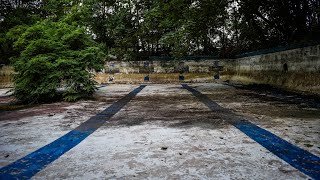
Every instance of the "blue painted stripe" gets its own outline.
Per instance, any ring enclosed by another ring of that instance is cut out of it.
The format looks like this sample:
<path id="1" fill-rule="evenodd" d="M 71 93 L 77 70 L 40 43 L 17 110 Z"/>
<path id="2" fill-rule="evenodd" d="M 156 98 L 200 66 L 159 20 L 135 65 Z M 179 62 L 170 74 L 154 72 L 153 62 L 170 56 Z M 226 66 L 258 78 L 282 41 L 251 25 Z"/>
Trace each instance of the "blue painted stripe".
<path id="1" fill-rule="evenodd" d="M 15 179 L 29 179 L 41 170 L 45 168 L 49 164 L 56 160 L 62 155 L 77 145 L 100 127 L 108 120 L 119 111 L 133 98 L 146 86 L 142 85 L 137 88 L 118 101 L 113 104 L 109 107 L 95 116 L 91 118 L 73 130 L 56 140 L 49 144 L 14 162 L 0 169 L 0 179 L 6 180 Z"/>
<path id="2" fill-rule="evenodd" d="M 228 110 L 221 107 L 215 102 L 211 100 L 205 95 L 198 91 L 185 84 L 182 84 L 183 88 L 187 89 L 189 91 L 208 107 L 213 111 L 217 112 L 222 118 L 226 120 L 233 125 L 242 132 L 261 145 L 280 158 L 288 163 L 295 168 L 309 176 L 315 179 L 320 179 L 320 158 L 314 155 L 309 152 L 298 147 L 290 143 L 266 130 L 246 120 L 243 120 L 240 116 L 235 114 Z"/>
<path id="3" fill-rule="evenodd" d="M 232 124 L 237 128 L 248 136 L 255 141 L 286 162 L 300 171 L 311 177 L 315 179 L 320 179 L 320 158 L 314 155 L 307 151 L 295 146 L 281 138 L 264 129 L 263 129 L 252 123 L 247 121 L 239 122 Z"/>

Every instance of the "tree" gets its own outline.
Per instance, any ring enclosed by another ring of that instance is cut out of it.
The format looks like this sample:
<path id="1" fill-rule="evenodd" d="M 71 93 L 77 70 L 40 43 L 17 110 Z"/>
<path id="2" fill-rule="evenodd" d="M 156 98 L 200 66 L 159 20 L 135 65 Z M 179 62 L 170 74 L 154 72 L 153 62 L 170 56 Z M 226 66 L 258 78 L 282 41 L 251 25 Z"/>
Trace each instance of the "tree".
<path id="1" fill-rule="evenodd" d="M 256 50 L 265 48 L 269 48 L 281 45 L 288 45 L 307 41 L 308 42 L 316 40 L 320 40 L 319 32 L 320 26 L 320 17 L 317 11 L 320 7 L 320 2 L 316 0 L 280 0 L 282 1 L 274 0 L 234 0 L 238 5 L 239 9 L 237 13 L 241 15 L 240 30 L 240 40 L 246 44 L 247 49 L 244 49 L 244 51 Z"/>
<path id="2" fill-rule="evenodd" d="M 190 55 L 209 55 L 218 54 L 222 57 L 230 57 L 243 52 L 275 47 L 281 45 L 288 45 L 314 41 L 320 41 L 320 2 L 316 0 L 203 0 L 167 0 L 161 1 L 147 0 L 29 0 L 8 0 L 0 5 L 0 26 L 5 28 L 0 28 L 1 57 L 0 62 L 8 63 L 10 58 L 20 54 L 12 48 L 13 40 L 6 38 L 5 34 L 11 28 L 18 25 L 31 25 L 45 19 L 56 22 L 62 18 L 69 23 L 74 23 L 85 28 L 92 36 L 95 41 L 104 45 L 104 50 L 108 52 L 112 58 L 117 57 L 118 60 L 138 60 L 145 59 L 149 56 L 159 55 L 172 56 L 176 57 Z"/>
<path id="3" fill-rule="evenodd" d="M 12 28 L 18 25 L 30 25 L 34 23 L 38 20 L 40 20 L 39 13 L 39 2 L 32 0 L 1 0 L 0 7 L 0 60 L 0 64 L 10 64 L 10 58 L 19 54 L 13 48 L 13 41 L 6 38 L 6 33 Z"/>
<path id="4" fill-rule="evenodd" d="M 61 97 L 61 94 L 57 90 L 57 88 L 66 88 L 62 96 L 66 101 L 74 101 L 84 97 L 91 96 L 95 90 L 95 83 L 89 70 L 93 69 L 98 70 L 102 69 L 104 54 L 95 42 L 92 40 L 90 35 L 86 33 L 85 29 L 75 25 L 69 24 L 62 20 L 57 22 L 53 22 L 49 20 L 42 20 L 28 27 L 20 34 L 18 39 L 14 43 L 15 49 L 20 52 L 19 56 L 12 61 L 17 74 L 14 77 L 15 88 L 14 89 L 14 96 L 18 99 L 26 103 L 36 103 L 49 101 Z M 11 29 L 7 36 L 11 37 L 16 32 L 21 32 L 18 27 Z"/>

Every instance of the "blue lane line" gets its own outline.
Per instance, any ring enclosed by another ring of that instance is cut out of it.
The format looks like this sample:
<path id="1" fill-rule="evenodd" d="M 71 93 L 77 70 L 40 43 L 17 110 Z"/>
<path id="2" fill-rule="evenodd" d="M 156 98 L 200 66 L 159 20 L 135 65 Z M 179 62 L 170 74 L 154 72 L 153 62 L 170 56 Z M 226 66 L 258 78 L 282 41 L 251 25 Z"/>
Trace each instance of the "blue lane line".
<path id="1" fill-rule="evenodd" d="M 202 102 L 213 111 L 220 113 L 221 117 L 227 120 L 238 129 L 255 141 L 283 160 L 285 161 L 295 168 L 309 176 L 315 179 L 320 179 L 320 158 L 314 155 L 309 152 L 298 147 L 288 142 L 266 130 L 246 120 L 241 120 L 239 116 L 226 109 L 225 109 L 220 106 L 215 102 L 211 100 L 205 95 L 198 91 L 185 84 L 182 84 L 183 88 L 187 89 L 189 91 Z M 228 115 L 225 114 L 228 113 Z"/>
<path id="2" fill-rule="evenodd" d="M 137 88 L 118 101 L 113 104 L 109 107 L 95 116 L 91 118 L 73 130 L 56 140 L 49 144 L 14 162 L 0 169 L 0 179 L 6 180 L 17 179 L 29 179 L 41 170 L 45 168 L 49 164 L 56 160 L 62 155 L 77 145 L 100 127 L 108 120 L 119 111 L 133 98 L 146 86 L 142 85 Z"/>

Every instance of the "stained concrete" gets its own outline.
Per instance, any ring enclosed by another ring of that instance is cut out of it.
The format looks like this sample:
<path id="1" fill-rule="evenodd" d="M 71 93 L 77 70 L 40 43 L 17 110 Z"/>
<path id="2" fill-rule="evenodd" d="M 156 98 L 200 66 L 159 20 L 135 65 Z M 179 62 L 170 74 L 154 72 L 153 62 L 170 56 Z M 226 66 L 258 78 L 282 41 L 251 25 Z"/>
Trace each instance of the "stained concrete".
<path id="1" fill-rule="evenodd" d="M 34 176 L 33 179 L 304 179 L 308 177 L 271 153 L 215 114 L 179 85 L 164 85 L 152 84 L 143 89 L 138 95 L 104 125 L 82 142 Z M 71 103 L 63 103 L 45 104 L 30 108 L 7 112 L 0 112 L 1 119 L 0 124 L 1 131 L 0 142 L 0 168 L 34 151 L 61 136 L 104 109 L 139 85 L 108 85 L 98 89 L 94 100 Z M 244 116 L 252 122 L 297 146 L 314 154 L 320 156 L 319 134 L 320 130 L 320 110 L 313 107 L 303 106 L 303 102 L 291 103 L 271 98 L 265 99 L 271 94 L 264 94 L 254 91 L 234 88 L 229 86 L 214 83 L 198 84 L 189 85 L 205 94 L 221 106 Z M 36 114 L 29 113 L 37 110 L 41 112 Z M 16 115 L 13 119 L 12 114 Z"/>

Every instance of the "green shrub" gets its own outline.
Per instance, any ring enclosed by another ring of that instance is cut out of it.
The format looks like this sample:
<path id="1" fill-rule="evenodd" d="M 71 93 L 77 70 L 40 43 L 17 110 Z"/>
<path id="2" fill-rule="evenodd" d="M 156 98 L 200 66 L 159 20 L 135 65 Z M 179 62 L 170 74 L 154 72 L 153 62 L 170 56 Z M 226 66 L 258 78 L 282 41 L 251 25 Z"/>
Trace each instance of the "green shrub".
<path id="1" fill-rule="evenodd" d="M 37 23 L 27 28 L 14 43 L 14 47 L 20 52 L 19 56 L 12 59 L 14 68 L 17 73 L 14 77 L 15 88 L 14 89 L 14 96 L 18 99 L 26 103 L 33 103 L 46 102 L 61 97 L 68 101 L 75 101 L 81 98 L 91 96 L 95 90 L 95 83 L 89 70 L 93 69 L 98 70 L 103 69 L 104 54 L 97 45 L 86 32 L 84 28 L 62 22 L 51 22 L 46 20 Z M 58 92 L 56 88 L 65 88 L 64 94 Z M 11 32 L 16 30 L 12 28 Z"/>

